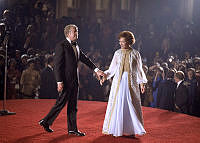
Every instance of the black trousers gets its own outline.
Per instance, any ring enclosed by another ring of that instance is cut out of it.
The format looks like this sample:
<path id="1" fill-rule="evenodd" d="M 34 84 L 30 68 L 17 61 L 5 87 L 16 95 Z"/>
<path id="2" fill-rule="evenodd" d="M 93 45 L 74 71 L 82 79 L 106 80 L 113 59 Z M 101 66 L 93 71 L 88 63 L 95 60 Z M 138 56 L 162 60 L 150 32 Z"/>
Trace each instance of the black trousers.
<path id="1" fill-rule="evenodd" d="M 48 125 L 52 125 L 54 121 L 61 111 L 65 106 L 68 101 L 67 112 L 67 117 L 68 131 L 77 131 L 77 107 L 78 89 L 78 84 L 74 84 L 69 87 L 66 87 L 64 83 L 64 88 L 62 92 L 60 93 L 58 98 L 57 98 L 56 102 L 48 114 L 43 118 L 44 122 L 48 124 Z"/>

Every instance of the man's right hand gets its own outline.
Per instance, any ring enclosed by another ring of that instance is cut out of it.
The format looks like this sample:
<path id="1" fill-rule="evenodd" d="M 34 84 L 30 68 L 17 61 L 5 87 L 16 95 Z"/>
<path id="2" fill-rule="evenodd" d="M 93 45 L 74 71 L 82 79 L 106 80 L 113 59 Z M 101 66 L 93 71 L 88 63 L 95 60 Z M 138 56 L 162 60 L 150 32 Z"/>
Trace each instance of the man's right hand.
<path id="1" fill-rule="evenodd" d="M 61 83 L 57 83 L 57 88 L 58 92 L 62 92 L 64 85 L 62 82 Z"/>
<path id="2" fill-rule="evenodd" d="M 106 75 L 103 71 L 99 70 L 96 72 L 97 78 L 99 80 L 101 80 L 101 77 L 106 77 Z"/>
<path id="3" fill-rule="evenodd" d="M 103 74 L 105 75 L 100 79 L 100 85 L 104 85 L 103 84 L 107 79 L 107 74 Z"/>

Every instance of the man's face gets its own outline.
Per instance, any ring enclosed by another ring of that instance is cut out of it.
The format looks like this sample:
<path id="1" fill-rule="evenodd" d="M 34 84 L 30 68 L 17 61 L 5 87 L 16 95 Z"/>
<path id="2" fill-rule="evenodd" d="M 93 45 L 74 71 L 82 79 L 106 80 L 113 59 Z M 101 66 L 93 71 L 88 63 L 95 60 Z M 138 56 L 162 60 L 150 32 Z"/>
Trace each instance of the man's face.
<path id="1" fill-rule="evenodd" d="M 78 29 L 74 28 L 76 27 L 71 27 L 69 32 L 67 36 L 68 36 L 68 38 L 72 41 L 76 41 L 78 38 Z"/>
<path id="2" fill-rule="evenodd" d="M 174 75 L 174 79 L 177 84 L 180 80 L 175 76 Z"/>

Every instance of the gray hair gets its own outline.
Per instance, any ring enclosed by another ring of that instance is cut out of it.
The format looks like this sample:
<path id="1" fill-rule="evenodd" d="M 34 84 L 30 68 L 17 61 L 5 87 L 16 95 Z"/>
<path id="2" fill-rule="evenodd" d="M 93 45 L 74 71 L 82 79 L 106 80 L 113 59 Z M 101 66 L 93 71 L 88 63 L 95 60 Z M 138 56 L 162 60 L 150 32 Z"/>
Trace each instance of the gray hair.
<path id="1" fill-rule="evenodd" d="M 66 25 L 64 29 L 64 33 L 66 37 L 69 33 L 71 29 L 72 28 L 76 28 L 78 31 L 78 27 L 77 26 L 73 24 L 68 24 L 70 25 Z"/>

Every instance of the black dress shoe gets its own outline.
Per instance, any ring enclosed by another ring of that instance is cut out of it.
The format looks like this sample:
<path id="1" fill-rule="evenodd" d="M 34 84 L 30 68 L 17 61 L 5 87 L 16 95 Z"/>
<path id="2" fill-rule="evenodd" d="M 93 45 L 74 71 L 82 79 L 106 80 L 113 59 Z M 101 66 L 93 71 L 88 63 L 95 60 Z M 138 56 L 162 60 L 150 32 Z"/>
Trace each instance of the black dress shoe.
<path id="1" fill-rule="evenodd" d="M 68 131 L 68 134 L 73 134 L 77 136 L 85 136 L 85 133 L 83 133 L 79 131 Z"/>
<path id="2" fill-rule="evenodd" d="M 49 126 L 47 123 L 46 124 L 44 120 L 40 120 L 39 123 L 39 125 L 43 126 L 44 130 L 48 132 L 53 132 L 53 131 Z"/>

